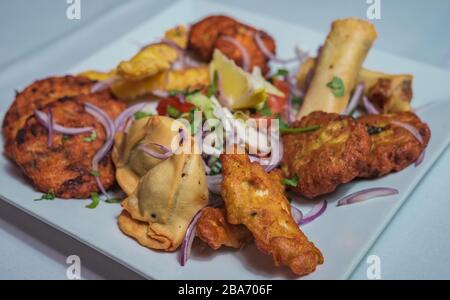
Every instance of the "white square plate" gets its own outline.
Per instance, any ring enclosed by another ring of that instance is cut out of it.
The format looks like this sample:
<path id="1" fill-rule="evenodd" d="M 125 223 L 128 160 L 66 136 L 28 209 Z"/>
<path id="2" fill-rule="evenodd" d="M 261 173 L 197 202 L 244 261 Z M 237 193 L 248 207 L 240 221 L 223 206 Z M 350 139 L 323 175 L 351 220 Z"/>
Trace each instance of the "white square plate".
<path id="1" fill-rule="evenodd" d="M 160 253 L 140 246 L 133 240 L 121 233 L 115 221 L 120 211 L 120 206 L 101 203 L 95 210 L 85 209 L 86 201 L 31 201 L 40 196 L 27 182 L 13 163 L 0 156 L 0 197 L 8 202 L 94 248 L 148 278 L 163 279 L 279 279 L 294 278 L 286 268 L 275 268 L 270 258 L 262 254 L 251 244 L 240 251 L 222 250 L 213 252 L 201 243 L 195 243 L 192 256 L 186 267 L 180 267 L 177 253 Z M 370 181 L 358 181 L 344 186 L 330 196 L 328 209 L 320 219 L 303 227 L 306 234 L 323 252 L 326 261 L 308 279 L 346 279 L 417 184 L 448 145 L 450 138 L 447 122 L 450 111 L 450 101 L 441 101 L 421 111 L 420 115 L 429 125 L 432 131 L 432 138 L 428 147 L 426 159 L 419 167 L 411 166 L 400 173 Z M 146 44 L 163 35 L 165 30 L 179 23 L 191 23 L 209 14 L 222 13 L 230 15 L 269 32 L 275 37 L 281 57 L 289 56 L 295 43 L 313 54 L 325 37 L 325 33 L 319 33 L 281 21 L 259 16 L 239 9 L 208 2 L 186 0 L 177 3 L 158 15 L 78 64 L 69 74 L 89 69 L 109 70 L 118 62 L 131 56 L 137 51 L 136 42 Z M 426 65 L 378 51 L 372 50 L 365 64 L 368 68 L 397 73 L 402 72 L 415 74 L 414 88 L 415 92 L 414 103 L 416 107 L 435 100 L 450 99 L 450 91 L 447 87 L 450 77 L 449 73 Z M 335 201 L 343 195 L 373 186 L 384 187 L 394 187 L 400 190 L 400 195 L 383 198 L 351 206 L 336 208 Z M 2 105 L 2 116 L 6 111 L 6 105 Z M 306 210 L 307 205 L 299 205 Z"/>

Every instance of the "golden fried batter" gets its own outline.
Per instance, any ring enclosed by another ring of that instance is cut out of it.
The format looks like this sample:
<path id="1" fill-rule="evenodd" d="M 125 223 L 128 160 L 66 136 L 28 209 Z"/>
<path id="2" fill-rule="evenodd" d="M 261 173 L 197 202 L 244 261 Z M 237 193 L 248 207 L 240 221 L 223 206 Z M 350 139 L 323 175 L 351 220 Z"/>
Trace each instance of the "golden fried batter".
<path id="1" fill-rule="evenodd" d="M 94 94 L 65 97 L 40 108 L 41 111 L 46 112 L 51 109 L 55 123 L 67 127 L 93 127 L 96 133 L 96 140 L 89 142 L 84 139 L 92 134 L 88 133 L 71 136 L 67 136 L 57 133 L 53 133 L 52 146 L 48 147 L 48 129 L 39 123 L 34 114 L 28 117 L 23 126 L 17 133 L 11 146 L 11 156 L 38 190 L 45 192 L 53 191 L 60 198 L 88 198 L 91 192 L 98 192 L 95 177 L 91 174 L 92 168 L 92 158 L 105 142 L 106 135 L 105 130 L 101 123 L 85 111 L 84 103 L 89 102 L 97 106 L 114 118 L 124 109 L 124 105 L 111 97 L 108 92 Z M 107 190 L 114 184 L 114 167 L 109 154 L 99 164 L 100 179 Z"/>
<path id="2" fill-rule="evenodd" d="M 370 134 L 371 144 L 371 151 L 366 164 L 361 170 L 359 176 L 366 178 L 374 178 L 386 175 L 391 172 L 396 172 L 405 168 L 418 159 L 427 146 L 430 139 L 431 133 L 429 127 L 424 123 L 413 112 L 400 112 L 398 113 L 379 115 L 367 115 L 358 119 L 358 122 L 365 126 Z M 415 127 L 424 140 L 422 144 L 407 130 L 395 124 L 390 121 L 395 121 L 411 125 Z"/>
<path id="3" fill-rule="evenodd" d="M 276 44 L 272 37 L 267 34 L 252 27 L 241 23 L 235 20 L 225 16 L 210 16 L 200 21 L 192 26 L 189 37 L 189 49 L 193 51 L 200 58 L 205 61 L 210 61 L 215 48 L 219 49 L 225 55 L 236 62 L 236 64 L 242 67 L 244 62 L 242 54 L 239 48 L 231 42 L 223 38 L 226 37 L 231 38 L 239 43 L 245 48 L 249 55 L 250 60 L 249 65 L 249 71 L 252 71 L 255 66 L 258 66 L 264 74 L 269 73 L 268 59 L 260 49 L 255 41 L 255 34 L 258 32 L 267 49 L 275 55 L 276 51 Z"/>
<path id="4" fill-rule="evenodd" d="M 238 66 L 243 67 L 243 57 L 241 51 L 232 43 L 222 38 L 226 36 L 232 38 L 243 46 L 248 52 L 250 60 L 248 70 L 251 72 L 255 66 L 260 68 L 263 74 L 267 74 L 270 70 L 268 63 L 268 59 L 260 49 L 255 40 L 255 35 L 258 31 L 250 26 L 242 25 L 238 25 L 224 29 L 222 33 L 217 40 L 214 47 L 218 49 L 226 56 L 235 61 Z M 266 33 L 262 31 L 259 31 L 260 36 L 266 47 L 271 53 L 275 55 L 276 49 L 276 45 L 273 39 Z"/>
<path id="5" fill-rule="evenodd" d="M 226 220 L 226 212 L 224 208 L 219 208 L 207 207 L 202 210 L 202 214 L 197 223 L 197 233 L 201 240 L 207 243 L 212 249 L 216 250 L 223 246 L 227 246 L 233 248 L 240 249 L 247 241 L 251 239 L 251 235 L 245 226 L 239 225 L 231 225 Z"/>
<path id="6" fill-rule="evenodd" d="M 222 30 L 228 27 L 234 26 L 239 23 L 230 17 L 219 15 L 214 15 L 203 19 L 196 23 L 191 26 L 189 34 L 188 49 L 193 51 L 199 58 L 205 61 L 210 61 L 214 50 L 215 43 Z"/>
<path id="7" fill-rule="evenodd" d="M 283 136 L 284 150 L 282 165 L 285 176 L 291 178 L 297 176 L 299 180 L 296 190 L 301 194 L 311 198 L 334 191 L 338 185 L 349 182 L 358 176 L 365 163 L 370 151 L 370 139 L 365 127 L 353 118 L 332 113 L 318 112 L 314 112 L 292 125 L 301 128 L 319 125 L 320 129 L 306 133 L 287 134 Z"/>
<path id="8" fill-rule="evenodd" d="M 241 224 L 246 226 L 254 236 L 256 244 L 259 250 L 272 256 L 276 265 L 282 264 L 288 266 L 296 275 L 306 275 L 314 271 L 318 264 L 323 264 L 323 257 L 319 249 L 314 246 L 301 231 L 293 219 L 290 212 L 290 204 L 278 186 L 274 185 L 270 177 L 258 163 L 250 163 L 248 156 L 244 155 L 221 155 L 224 177 L 221 189 L 221 193 L 226 205 L 228 223 L 236 225 Z"/>
<path id="9" fill-rule="evenodd" d="M 5 141 L 5 154 L 10 157 L 11 151 L 10 147 L 14 140 L 18 130 L 24 125 L 29 116 L 33 114 L 34 109 L 42 107 L 62 97 L 90 93 L 93 82 L 87 78 L 70 76 L 65 76 L 63 77 L 52 77 L 37 81 L 30 85 L 21 92 L 17 94 L 15 100 L 7 112 L 2 125 L 3 134 Z"/>

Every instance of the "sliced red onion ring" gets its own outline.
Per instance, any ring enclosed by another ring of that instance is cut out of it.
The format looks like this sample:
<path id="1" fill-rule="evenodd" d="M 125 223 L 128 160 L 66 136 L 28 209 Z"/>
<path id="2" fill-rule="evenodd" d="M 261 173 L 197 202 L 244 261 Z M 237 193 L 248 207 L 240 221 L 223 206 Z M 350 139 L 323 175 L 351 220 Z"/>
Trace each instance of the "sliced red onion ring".
<path id="1" fill-rule="evenodd" d="M 378 114 L 380 113 L 378 109 L 372 104 L 366 96 L 363 96 L 363 103 L 365 108 L 367 112 L 367 113 L 372 114 Z"/>
<path id="2" fill-rule="evenodd" d="M 291 205 L 291 214 L 295 222 L 300 226 L 303 218 L 303 214 L 300 209 L 296 208 L 295 206 Z"/>
<path id="3" fill-rule="evenodd" d="M 115 83 L 121 78 L 119 77 L 112 77 L 101 81 L 99 81 L 92 86 L 91 91 L 93 93 L 99 92 L 107 89 Z"/>
<path id="4" fill-rule="evenodd" d="M 364 86 L 365 86 L 363 82 L 360 82 L 356 87 L 350 100 L 349 104 L 345 110 L 344 109 L 343 115 L 349 115 L 357 108 L 359 104 L 364 91 Z"/>
<path id="5" fill-rule="evenodd" d="M 198 221 L 202 214 L 202 210 L 201 208 L 194 216 L 187 229 L 186 234 L 181 246 L 180 255 L 180 262 L 181 266 L 185 266 L 190 256 L 192 246 L 194 239 L 196 235 L 196 226 Z"/>
<path id="6" fill-rule="evenodd" d="M 152 143 L 152 145 L 154 145 L 160 148 L 160 150 L 164 153 L 160 153 L 155 151 L 151 149 L 147 146 L 142 144 L 138 146 L 138 149 L 144 152 L 145 154 L 155 158 L 158 159 L 164 160 L 169 158 L 170 157 L 174 154 L 170 149 L 160 144 Z"/>
<path id="7" fill-rule="evenodd" d="M 387 196 L 399 194 L 399 192 L 397 189 L 389 188 L 370 188 L 354 193 L 353 193 L 344 197 L 337 202 L 337 206 L 343 206 L 365 201 L 370 199 Z"/>
<path id="8" fill-rule="evenodd" d="M 322 215 L 325 211 L 327 207 L 327 202 L 328 201 L 324 200 L 314 205 L 314 206 L 301 220 L 299 225 L 304 225 L 309 223 L 313 221 Z"/>
<path id="9" fill-rule="evenodd" d="M 422 163 L 424 160 L 426 154 L 426 150 L 424 149 L 419 157 L 415 163 L 415 167 L 417 167 L 422 164 Z"/>
<path id="10" fill-rule="evenodd" d="M 141 103 L 135 104 L 129 107 L 122 112 L 114 121 L 114 126 L 116 131 L 119 131 L 125 128 L 125 126 L 128 120 L 129 119 L 136 113 L 143 110 L 148 104 L 149 103 L 143 102 Z"/>
<path id="11" fill-rule="evenodd" d="M 290 75 L 286 78 L 289 88 L 290 92 L 293 96 L 298 97 L 304 97 L 304 92 L 300 90 L 297 86 L 295 76 Z"/>
<path id="12" fill-rule="evenodd" d="M 208 190 L 213 193 L 215 194 L 220 195 L 221 188 L 221 184 L 223 179 L 223 176 L 219 174 L 220 175 L 208 176 L 207 175 Z"/>
<path id="13" fill-rule="evenodd" d="M 283 144 L 281 140 L 278 140 L 278 147 L 272 147 L 271 150 L 275 149 L 275 150 L 271 152 L 271 156 L 268 158 L 261 158 L 253 155 L 249 155 L 249 158 L 251 162 L 257 162 L 263 166 L 265 171 L 268 172 L 272 171 L 275 168 L 279 165 L 282 159 L 284 150 Z"/>
<path id="14" fill-rule="evenodd" d="M 295 62 L 299 61 L 299 57 L 298 56 L 294 58 L 286 59 L 282 59 L 275 56 L 266 46 L 264 42 L 261 37 L 261 33 L 259 32 L 255 32 L 254 37 L 254 39 L 258 47 L 265 56 L 270 60 L 277 63 L 282 64 L 286 64 Z"/>
<path id="15" fill-rule="evenodd" d="M 248 72 L 249 71 L 250 63 L 250 58 L 249 54 L 247 50 L 240 42 L 233 38 L 229 36 L 221 36 L 220 39 L 222 39 L 233 44 L 240 52 L 242 56 L 243 62 L 243 69 Z"/>
<path id="16" fill-rule="evenodd" d="M 407 123 L 402 122 L 393 120 L 392 122 L 391 120 L 391 124 L 401 127 L 409 132 L 422 144 L 424 143 L 423 137 L 415 127 Z"/>
<path id="17" fill-rule="evenodd" d="M 94 156 L 92 162 L 92 171 L 98 172 L 98 164 L 110 150 L 114 142 L 115 126 L 113 121 L 106 112 L 94 105 L 90 103 L 85 103 L 85 107 L 86 111 L 97 119 L 104 126 L 106 133 L 106 138 L 105 142 L 101 148 L 97 152 Z M 99 189 L 105 195 L 108 200 L 109 196 L 106 191 L 101 181 L 99 176 L 94 176 Z"/>
<path id="18" fill-rule="evenodd" d="M 53 116 L 52 111 L 50 108 L 47 113 L 48 119 L 49 120 L 48 125 L 48 147 L 50 147 L 52 146 L 53 134 L 53 126 L 54 122 L 53 121 Z"/>
<path id="19" fill-rule="evenodd" d="M 53 133 L 59 133 L 67 135 L 76 135 L 90 132 L 94 129 L 91 127 L 82 127 L 78 128 L 64 127 L 60 125 L 56 124 L 53 120 Z M 42 125 L 48 129 L 50 124 L 48 114 L 38 110 L 35 110 L 34 113 L 37 119 Z"/>

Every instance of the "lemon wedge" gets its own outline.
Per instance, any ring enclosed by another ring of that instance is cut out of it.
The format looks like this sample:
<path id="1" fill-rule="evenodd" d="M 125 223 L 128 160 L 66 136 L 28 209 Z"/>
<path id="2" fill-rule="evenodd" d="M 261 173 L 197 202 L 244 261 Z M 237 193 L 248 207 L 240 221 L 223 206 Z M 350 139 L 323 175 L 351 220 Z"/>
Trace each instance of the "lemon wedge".
<path id="1" fill-rule="evenodd" d="M 232 110 L 239 109 L 256 108 L 261 107 L 268 97 L 268 94 L 283 96 L 284 94 L 274 87 L 274 86 L 264 79 L 259 68 L 255 68 L 252 74 L 245 72 L 243 69 L 236 65 L 234 61 L 226 57 L 226 56 L 217 49 L 214 52 L 213 59 L 210 64 L 210 78 L 214 78 L 217 74 L 222 101 L 222 104 Z"/>

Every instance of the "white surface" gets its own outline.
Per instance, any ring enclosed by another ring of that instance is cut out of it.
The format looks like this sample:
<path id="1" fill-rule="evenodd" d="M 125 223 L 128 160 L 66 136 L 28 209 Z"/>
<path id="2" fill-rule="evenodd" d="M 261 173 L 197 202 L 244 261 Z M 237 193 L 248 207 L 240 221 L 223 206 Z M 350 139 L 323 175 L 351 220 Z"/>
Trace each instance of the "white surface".
<path id="1" fill-rule="evenodd" d="M 383 278 L 450 278 L 448 265 L 450 248 L 448 240 L 449 220 L 446 212 L 449 211 L 448 195 L 450 191 L 448 184 L 448 167 L 450 163 L 449 151 L 445 155 L 415 192 L 388 229 L 370 252 L 381 256 Z M 33 224 L 32 219 L 25 216 L 9 219 L 5 217 L 15 210 L 2 205 L 0 209 L 3 218 L 11 227 L 1 227 L 8 233 L 0 235 L 1 257 L 5 257 L 5 261 L 0 261 L 0 274 L 9 277 L 43 278 L 50 274 L 64 278 L 66 265 L 50 251 L 41 251 L 32 243 L 28 243 L 28 238 L 20 236 L 20 226 L 16 220 Z M 383 20 L 380 25 L 390 29 L 381 35 L 377 44 L 381 46 L 385 40 L 395 40 L 399 32 L 402 37 L 409 36 L 416 37 L 419 41 L 425 37 L 434 39 L 427 43 L 415 42 L 407 43 L 403 42 L 391 43 L 393 47 L 398 47 L 400 53 L 409 53 L 415 49 L 423 53 L 430 53 L 429 49 L 445 49 L 447 40 L 440 41 L 438 36 L 445 36 L 446 18 L 439 18 L 445 10 L 441 1 L 433 1 L 428 10 L 424 10 L 410 2 L 400 1 L 385 3 L 383 7 L 395 15 L 400 14 L 399 8 L 408 6 L 408 14 L 416 15 L 420 14 L 420 22 L 410 22 L 388 19 Z M 328 1 L 325 6 L 323 1 L 297 1 L 284 5 L 282 0 L 276 7 L 271 7 L 259 0 L 257 5 L 253 5 L 252 10 L 276 16 L 313 27 L 318 24 L 327 28 L 330 20 L 337 14 L 344 15 L 349 9 L 353 11 L 356 6 L 341 5 L 342 1 Z M 37 66 L 27 65 L 27 71 L 31 68 L 33 72 L 23 72 L 24 68 L 16 68 L 17 72 L 11 71 L 0 79 L 2 97 L 10 99 L 12 95 L 12 88 L 24 85 L 39 75 L 62 72 L 70 64 L 69 60 L 58 60 L 63 48 L 61 44 L 57 43 L 45 53 L 52 58 L 53 63 L 47 64 L 37 72 Z M 90 43 L 78 48 L 72 56 L 83 55 L 99 45 L 105 40 L 111 40 L 119 29 L 116 27 L 115 32 L 105 32 L 106 22 L 98 22 L 91 25 L 91 31 L 99 31 L 105 33 L 99 38 L 94 34 L 90 34 Z M 49 240 L 48 236 L 53 234 L 42 224 L 38 232 L 43 233 L 42 242 L 57 252 L 61 244 L 70 244 L 67 239 L 60 242 Z M 366 264 L 363 262 L 354 274 L 353 278 L 365 278 Z M 426 59 L 433 60 L 433 64 L 439 65 L 442 58 L 437 55 L 428 55 Z M 74 41 L 76 37 L 89 37 L 89 34 L 76 33 L 69 41 Z M 433 27 L 431 36 L 424 28 L 423 24 Z M 99 277 L 111 278 L 107 272 L 100 273 Z M 140 9 L 130 10 L 134 12 L 133 16 L 138 18 Z M 251 6 L 252 1 L 245 1 L 241 6 Z M 96 273 L 98 266 L 85 265 L 86 269 L 92 267 Z M 7 253 L 21 253 L 20 259 Z M 0 11 L 4 11 L 2 2 Z M 237 1 L 228 0 L 229 4 Z M 62 253 L 61 258 L 65 257 L 66 253 Z M 45 266 L 44 271 L 38 266 Z M 400 30 L 406 27 L 410 30 Z M 126 21 L 131 18 L 120 19 Z M 16 42 L 18 49 L 20 43 Z M 2 20 L 8 20 L 7 16 Z M 38 36 L 33 40 L 39 40 Z M 32 236 L 36 235 L 33 231 Z"/>

